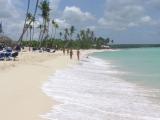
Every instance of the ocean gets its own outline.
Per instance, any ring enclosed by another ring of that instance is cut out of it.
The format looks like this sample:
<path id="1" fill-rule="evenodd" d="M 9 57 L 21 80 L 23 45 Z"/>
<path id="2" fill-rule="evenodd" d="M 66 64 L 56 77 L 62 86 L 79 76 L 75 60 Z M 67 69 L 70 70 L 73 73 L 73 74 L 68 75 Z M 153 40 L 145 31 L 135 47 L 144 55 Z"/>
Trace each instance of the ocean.
<path id="1" fill-rule="evenodd" d="M 42 88 L 44 92 L 58 102 L 59 104 L 53 107 L 53 110 L 46 114 L 41 117 L 51 120 L 160 120 L 160 60 L 160 48 L 140 48 L 138 49 L 128 49 L 114 50 L 98 53 L 93 53 L 87 58 L 82 59 L 79 64 L 69 67 L 63 70 L 58 71 L 50 77 L 48 82 L 44 84 L 43 88 Z"/>

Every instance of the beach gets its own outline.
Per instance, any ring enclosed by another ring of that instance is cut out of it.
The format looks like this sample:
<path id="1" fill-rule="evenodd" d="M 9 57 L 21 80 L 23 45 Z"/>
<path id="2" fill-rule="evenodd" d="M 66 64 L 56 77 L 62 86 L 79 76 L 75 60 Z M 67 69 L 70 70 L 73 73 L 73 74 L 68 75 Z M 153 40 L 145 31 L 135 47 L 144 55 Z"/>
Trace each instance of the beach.
<path id="1" fill-rule="evenodd" d="M 76 54 L 74 54 L 73 60 L 70 60 L 69 56 L 65 55 L 63 55 L 62 51 L 58 51 L 55 53 L 44 53 L 28 52 L 20 53 L 18 58 L 14 61 L 1 61 L 0 64 L 0 100 L 1 98 L 0 107 L 0 113 L 1 111 L 0 119 L 5 120 L 39 120 L 43 119 L 40 116 L 50 111 L 52 108 L 57 102 L 48 97 L 46 94 L 44 94 L 41 88 L 44 83 L 48 80 L 48 77 L 56 71 L 60 69 L 62 69 L 68 66 L 68 65 L 77 63 L 77 61 Z M 95 51 L 97 50 L 90 50 L 86 51 L 82 51 L 80 56 L 84 56 L 90 53 Z"/>

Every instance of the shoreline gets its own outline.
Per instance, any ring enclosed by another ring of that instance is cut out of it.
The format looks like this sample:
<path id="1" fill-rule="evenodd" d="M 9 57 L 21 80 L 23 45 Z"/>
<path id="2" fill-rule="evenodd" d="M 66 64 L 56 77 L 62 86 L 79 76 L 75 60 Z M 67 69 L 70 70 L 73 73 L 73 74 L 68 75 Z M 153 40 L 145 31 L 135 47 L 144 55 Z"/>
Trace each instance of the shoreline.
<path id="1" fill-rule="evenodd" d="M 104 71 L 107 68 L 104 61 L 100 59 L 93 58 L 89 56 L 89 59 L 85 61 L 81 64 L 69 68 L 63 71 L 59 71 L 52 76 L 51 77 L 50 81 L 47 82 L 44 89 L 45 89 L 47 94 L 61 103 L 53 107 L 53 109 L 49 113 L 44 115 L 44 118 L 53 119 L 58 119 L 63 120 L 67 118 L 76 119 L 83 119 L 87 118 L 94 119 L 104 119 L 104 116 L 108 116 L 109 118 L 114 120 L 119 118 L 124 119 L 142 119 L 147 118 L 154 119 L 158 118 L 159 108 L 158 110 L 159 105 L 152 101 L 150 98 L 155 98 L 155 95 L 152 93 L 151 95 L 147 92 L 155 92 L 151 90 L 142 89 L 144 88 L 132 83 L 111 75 L 104 75 Z M 157 116 L 154 114 L 157 113 Z M 89 115 L 93 114 L 93 116 Z"/>
<path id="2" fill-rule="evenodd" d="M 0 64 L 0 100 L 1 98 L 0 107 L 1 105 L 0 112 L 1 112 L 0 119 L 11 120 L 11 119 L 16 120 L 45 120 L 40 117 L 40 116 L 48 112 L 56 103 L 56 100 L 55 102 L 43 92 L 41 88 L 44 83 L 48 80 L 48 77 L 56 71 L 60 69 L 62 69 L 66 67 L 70 64 L 76 64 L 77 60 L 75 54 L 73 60 L 69 60 L 69 56 L 65 55 L 63 55 L 62 51 L 58 51 L 57 53 L 32 53 L 34 52 L 28 53 L 21 53 L 18 59 L 20 60 L 14 62 L 10 61 L 2 62 Z M 81 50 L 81 56 L 83 57 L 90 53 L 100 51 L 98 50 Z"/>

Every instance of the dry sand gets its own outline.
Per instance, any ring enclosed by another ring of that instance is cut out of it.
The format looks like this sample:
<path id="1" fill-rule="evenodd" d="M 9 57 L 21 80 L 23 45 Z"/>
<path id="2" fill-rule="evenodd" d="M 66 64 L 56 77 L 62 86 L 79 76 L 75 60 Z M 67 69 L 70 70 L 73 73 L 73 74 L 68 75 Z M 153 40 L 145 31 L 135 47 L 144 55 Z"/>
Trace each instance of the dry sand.
<path id="1" fill-rule="evenodd" d="M 41 120 L 43 119 L 39 116 L 42 115 L 48 112 L 56 102 L 52 102 L 55 101 L 48 97 L 42 92 L 41 88 L 43 84 L 47 80 L 48 80 L 49 75 L 53 74 L 57 69 L 61 69 L 65 67 L 70 64 L 73 64 L 77 62 L 76 55 L 74 55 L 74 59 L 72 60 L 69 59 L 69 56 L 63 55 L 61 51 L 54 53 L 36 53 L 30 52 L 20 53 L 19 58 L 18 56 L 17 61 L 0 61 L 0 120 Z M 81 54 L 86 55 L 91 52 L 97 51 L 95 50 L 89 50 L 87 51 L 81 51 Z"/>

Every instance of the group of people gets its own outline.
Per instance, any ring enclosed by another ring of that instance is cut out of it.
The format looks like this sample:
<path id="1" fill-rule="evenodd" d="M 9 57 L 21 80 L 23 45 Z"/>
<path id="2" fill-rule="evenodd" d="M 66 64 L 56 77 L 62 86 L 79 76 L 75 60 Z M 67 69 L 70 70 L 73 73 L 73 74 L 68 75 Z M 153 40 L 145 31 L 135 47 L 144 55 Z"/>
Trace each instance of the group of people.
<path id="1" fill-rule="evenodd" d="M 67 56 L 68 55 L 70 55 L 70 59 L 74 58 L 73 57 L 73 50 L 71 49 L 67 49 Z M 80 60 L 80 50 L 78 48 L 76 52 L 77 54 L 77 59 Z M 63 49 L 63 53 L 65 56 L 66 49 L 64 47 Z"/>

